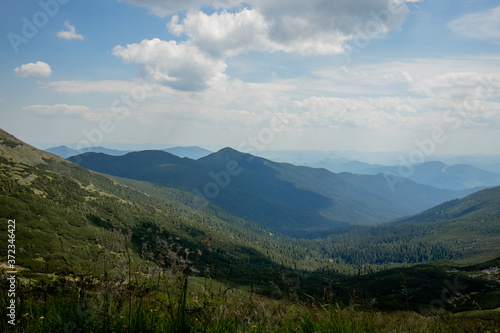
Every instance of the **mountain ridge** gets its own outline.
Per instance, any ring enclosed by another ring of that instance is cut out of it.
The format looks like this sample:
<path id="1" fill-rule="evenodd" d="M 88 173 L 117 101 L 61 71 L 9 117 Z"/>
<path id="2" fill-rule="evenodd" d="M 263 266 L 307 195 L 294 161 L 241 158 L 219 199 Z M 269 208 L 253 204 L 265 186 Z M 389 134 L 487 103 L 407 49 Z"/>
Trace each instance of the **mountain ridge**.
<path id="1" fill-rule="evenodd" d="M 325 169 L 317 169 L 284 163 L 278 163 L 229 148 L 224 148 L 197 160 L 170 158 L 166 161 L 166 153 L 138 152 L 121 156 L 106 156 L 91 154 L 79 155 L 68 159 L 92 170 L 126 178 L 148 181 L 201 194 L 203 198 L 237 216 L 281 232 L 298 235 L 305 229 L 323 229 L 355 223 L 377 223 L 416 213 L 453 198 L 464 196 L 470 193 L 441 190 L 407 181 L 395 193 L 391 191 L 384 176 L 364 176 L 345 174 L 334 174 Z M 239 173 L 230 175 L 227 168 L 233 168 Z M 412 203 L 411 194 L 416 192 L 416 201 Z M 404 198 L 401 194 L 410 198 Z"/>

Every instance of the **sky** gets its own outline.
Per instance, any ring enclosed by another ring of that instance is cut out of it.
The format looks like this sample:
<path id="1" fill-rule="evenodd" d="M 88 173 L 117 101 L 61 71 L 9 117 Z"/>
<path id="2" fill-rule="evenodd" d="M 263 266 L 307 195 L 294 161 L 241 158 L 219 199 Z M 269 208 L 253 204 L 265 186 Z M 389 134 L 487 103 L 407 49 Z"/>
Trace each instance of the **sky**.
<path id="1" fill-rule="evenodd" d="M 500 4 L 492 0 L 285 0 L 185 0 L 53 0 L 27 1 L 3 0 L 0 5 L 0 127 L 23 140 L 44 147 L 65 143 L 75 147 L 151 144 L 168 147 L 197 145 L 211 149 L 229 146 L 242 151 L 285 150 L 388 151 L 419 152 L 428 156 L 434 154 L 500 154 Z"/>

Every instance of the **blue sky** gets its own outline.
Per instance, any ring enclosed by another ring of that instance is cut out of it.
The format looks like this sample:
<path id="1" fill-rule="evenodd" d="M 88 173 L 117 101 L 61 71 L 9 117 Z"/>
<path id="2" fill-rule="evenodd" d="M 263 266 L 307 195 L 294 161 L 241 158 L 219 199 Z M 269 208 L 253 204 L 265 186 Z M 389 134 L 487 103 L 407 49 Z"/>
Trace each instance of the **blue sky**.
<path id="1" fill-rule="evenodd" d="M 177 1 L 169 0 L 43 0 L 29 3 L 7 0 L 0 3 L 0 127 L 25 141 L 42 144 L 71 143 L 75 146 L 149 143 L 163 145 L 197 145 L 210 148 L 229 146 L 246 151 L 283 149 L 312 150 L 412 151 L 426 143 L 433 147 L 432 152 L 460 154 L 481 153 L 500 154 L 500 7 L 497 1 L 475 0 L 462 1 L 440 0 L 435 1 L 371 0 L 346 1 L 258 0 Z"/>

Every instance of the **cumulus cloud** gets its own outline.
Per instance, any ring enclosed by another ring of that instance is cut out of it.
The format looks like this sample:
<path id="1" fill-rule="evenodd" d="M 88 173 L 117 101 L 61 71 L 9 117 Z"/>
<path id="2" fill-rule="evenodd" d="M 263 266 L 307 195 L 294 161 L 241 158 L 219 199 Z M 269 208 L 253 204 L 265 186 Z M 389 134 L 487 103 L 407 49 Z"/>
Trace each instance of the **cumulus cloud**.
<path id="1" fill-rule="evenodd" d="M 469 14 L 452 21 L 448 24 L 448 28 L 465 37 L 470 38 L 484 40 L 488 40 L 496 43 L 500 43 L 500 6 L 492 9 Z"/>
<path id="2" fill-rule="evenodd" d="M 179 16 L 175 15 L 167 25 L 170 31 L 177 35 L 185 34 L 190 37 L 190 43 L 213 56 L 222 58 L 235 55 L 253 50 L 262 50 L 273 49 L 273 45 L 267 36 L 269 27 L 263 16 L 257 10 L 243 9 L 242 11 L 234 13 L 224 12 L 208 15 L 202 12 L 192 12 L 188 13 L 182 22 L 179 22 Z"/>
<path id="3" fill-rule="evenodd" d="M 82 118 L 86 119 L 90 121 L 100 121 L 104 117 L 111 118 L 117 116 L 110 112 L 102 114 L 97 113 L 93 112 L 90 108 L 86 106 L 77 105 L 57 104 L 54 105 L 30 105 L 22 108 L 23 111 L 31 112 L 45 117 L 51 118 L 55 117 L 78 118 Z"/>
<path id="4" fill-rule="evenodd" d="M 409 11 L 403 2 L 389 0 L 333 1 L 314 0 L 310 1 L 292 0 L 276 0 L 272 1 L 254 0 L 255 8 L 261 11 L 271 26 L 270 37 L 273 41 L 282 45 L 284 50 L 288 52 L 297 52 L 307 54 L 337 54 L 345 52 L 349 48 L 344 44 L 354 39 L 360 34 L 368 35 L 372 39 L 382 37 L 391 28 L 398 28 Z"/>
<path id="5" fill-rule="evenodd" d="M 156 38 L 151 40 L 143 40 L 142 42 L 125 46 L 116 46 L 113 50 L 113 54 L 121 58 L 126 63 L 137 63 L 142 77 L 178 90 L 189 91 L 199 91 L 209 87 L 209 82 L 219 76 L 223 76 L 226 66 L 224 60 L 215 58 L 201 51 L 188 43 L 178 43 L 175 41 L 164 41 Z"/>
<path id="6" fill-rule="evenodd" d="M 372 129 L 378 129 L 386 126 L 413 127 L 431 124 L 438 115 L 430 113 L 422 114 L 422 110 L 427 103 L 411 98 L 392 97 L 362 98 L 343 98 L 315 96 L 306 99 L 294 102 L 294 109 L 298 114 L 298 124 L 304 128 L 331 128 L 346 127 Z"/>
<path id="7" fill-rule="evenodd" d="M 411 86 L 410 90 L 422 95 L 460 101 L 466 98 L 489 99 L 500 96 L 500 75 L 492 73 L 462 72 L 452 72 L 430 77 L 421 80 L 415 83 Z"/>
<path id="8" fill-rule="evenodd" d="M 244 2 L 241 0 L 185 0 L 181 1 L 177 0 L 119 0 L 135 5 L 149 8 L 152 13 L 156 15 L 161 17 L 165 17 L 166 15 L 186 10 L 195 10 L 200 8 L 203 6 L 210 6 L 216 8 L 232 8 Z"/>
<path id="9" fill-rule="evenodd" d="M 75 105 L 59 104 L 53 105 L 33 105 L 27 106 L 22 108 L 22 110 L 36 113 L 41 115 L 50 116 L 55 116 L 53 115 L 62 116 L 76 116 L 83 115 L 90 112 L 90 108 L 86 106 Z"/>
<path id="10" fill-rule="evenodd" d="M 46 63 L 45 62 L 37 61 L 36 63 L 32 63 L 24 64 L 19 67 L 14 68 L 14 72 L 16 76 L 25 78 L 26 77 L 33 76 L 48 77 L 51 75 L 52 71 L 51 67 Z"/>
<path id="11" fill-rule="evenodd" d="M 142 86 L 139 82 L 135 82 L 115 80 L 91 81 L 58 81 L 50 82 L 43 86 L 43 87 L 51 89 L 55 91 L 60 92 L 71 94 L 80 94 L 94 92 L 101 92 L 105 93 L 116 92 L 121 92 L 128 93 L 132 92 L 134 88 Z"/>
<path id="12" fill-rule="evenodd" d="M 185 35 L 188 40 L 180 42 L 155 39 L 125 46 L 117 45 L 112 52 L 125 62 L 138 64 L 141 76 L 145 78 L 154 70 L 156 81 L 160 80 L 164 85 L 178 90 L 199 91 L 207 88 L 216 77 L 224 76 L 227 58 L 251 51 L 268 52 L 280 51 L 289 53 L 312 54 L 341 54 L 350 51 L 349 42 L 355 41 L 359 34 L 368 35 L 370 39 L 380 38 L 391 29 L 400 27 L 408 11 L 405 0 L 360 0 L 354 3 L 348 1 L 300 0 L 250 0 L 245 2 L 233 0 L 210 1 L 196 0 L 185 1 L 135 0 L 124 0 L 132 4 L 149 7 L 153 13 L 160 16 L 184 10 L 189 10 L 181 20 L 180 15 L 174 15 L 167 24 L 169 31 L 177 36 Z M 210 6 L 217 10 L 211 14 L 207 14 L 198 9 L 203 6 Z"/>
<path id="13" fill-rule="evenodd" d="M 236 13 L 216 12 L 211 15 L 200 12 L 190 11 L 181 23 L 178 16 L 174 16 L 168 26 L 171 32 L 176 34 L 185 33 L 190 37 L 193 44 L 211 53 L 223 50 L 231 50 L 233 55 L 247 50 L 296 52 L 303 54 L 338 54 L 348 51 L 349 47 L 346 43 L 354 40 L 361 35 L 367 36 L 371 39 L 379 38 L 386 34 L 390 29 L 399 27 L 408 13 L 408 9 L 403 1 L 385 0 L 364 0 L 355 3 L 334 1 L 326 2 L 322 0 L 303 1 L 299 0 L 276 0 L 272 1 L 254 0 L 249 2 L 253 8 L 246 8 Z"/>
<path id="14" fill-rule="evenodd" d="M 60 31 L 57 33 L 57 37 L 62 39 L 71 40 L 75 39 L 82 40 L 85 38 L 83 35 L 79 34 L 76 33 L 76 30 L 74 26 L 69 23 L 69 21 L 65 21 L 65 26 L 69 29 Z"/>

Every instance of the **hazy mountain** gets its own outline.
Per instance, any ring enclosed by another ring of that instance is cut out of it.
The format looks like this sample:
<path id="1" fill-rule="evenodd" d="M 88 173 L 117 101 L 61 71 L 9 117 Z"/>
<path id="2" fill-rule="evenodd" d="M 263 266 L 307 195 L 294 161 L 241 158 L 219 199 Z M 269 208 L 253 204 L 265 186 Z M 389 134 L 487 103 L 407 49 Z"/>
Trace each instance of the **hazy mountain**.
<path id="1" fill-rule="evenodd" d="M 317 167 L 317 164 L 325 163 L 332 164 L 341 164 L 351 161 L 365 163 L 368 167 L 375 166 L 399 166 L 401 157 L 408 158 L 408 152 L 371 152 L 349 151 L 304 151 L 282 150 L 274 151 L 258 151 L 253 154 L 277 162 L 285 162 L 297 165 L 303 165 Z M 465 164 L 491 172 L 500 173 L 500 155 L 482 154 L 475 154 L 466 156 L 454 155 L 433 155 L 432 159 L 436 161 L 440 161 L 448 165 Z M 351 172 L 346 169 L 344 170 L 336 170 L 336 172 Z"/>
<path id="2" fill-rule="evenodd" d="M 465 164 L 473 166 L 491 172 L 500 173 L 500 155 L 476 154 L 473 155 L 465 156 L 445 156 L 439 157 L 439 161 L 440 160 L 449 165 L 460 164 Z"/>
<path id="3" fill-rule="evenodd" d="M 263 151 L 255 152 L 255 155 L 278 162 L 285 162 L 297 165 L 308 165 L 320 162 L 326 160 L 342 160 L 359 161 L 370 164 L 395 165 L 399 162 L 399 156 L 404 155 L 402 152 L 370 152 L 348 151 L 313 151 L 275 150 L 277 151 Z"/>
<path id="4" fill-rule="evenodd" d="M 409 179 L 415 182 L 443 189 L 460 190 L 496 186 L 500 185 L 500 174 L 488 171 L 465 164 L 448 165 L 442 162 L 434 161 L 413 165 L 411 170 L 405 167 L 379 165 L 341 159 L 336 160 L 330 159 L 326 159 L 319 162 L 307 164 L 312 167 L 320 167 L 325 168 L 333 172 L 344 172 L 373 175 L 381 174 L 388 174 L 395 175 Z"/>
<path id="5" fill-rule="evenodd" d="M 72 149 L 67 146 L 61 145 L 62 146 L 52 147 L 44 150 L 46 151 L 59 156 L 66 159 L 67 158 L 78 155 L 90 152 L 97 153 L 102 153 L 113 156 L 119 156 L 124 155 L 132 151 L 130 150 L 123 150 L 111 149 L 103 147 L 91 147 L 78 150 Z M 198 159 L 208 155 L 213 152 L 206 149 L 201 148 L 196 146 L 192 146 L 184 147 L 179 146 L 165 149 L 163 151 L 167 152 L 180 157 L 187 157 L 193 159 Z"/>
<path id="6" fill-rule="evenodd" d="M 191 159 L 198 159 L 202 157 L 206 156 L 212 153 L 212 151 L 202 148 L 195 146 L 182 147 L 178 146 L 180 147 L 175 147 L 164 149 L 164 151 L 180 157 L 187 157 Z"/>
<path id="7" fill-rule="evenodd" d="M 109 149 L 104 147 L 92 147 L 76 150 L 63 145 L 64 146 L 59 146 L 51 148 L 44 150 L 46 151 L 59 156 L 66 159 L 67 158 L 85 153 L 90 152 L 108 154 L 106 155 L 118 156 L 125 155 L 131 151 L 125 151 L 113 149 Z"/>
<path id="8" fill-rule="evenodd" d="M 72 156 L 78 155 L 82 153 L 84 153 L 70 148 L 66 146 L 62 145 L 62 146 L 53 147 L 45 150 L 46 151 L 61 157 L 65 159 Z"/>
<path id="9" fill-rule="evenodd" d="M 325 170 L 274 162 L 237 151 L 228 147 L 198 160 L 178 157 L 162 151 L 147 151 L 130 153 L 124 156 L 111 156 L 103 154 L 88 153 L 68 159 L 92 170 L 116 176 L 152 182 L 187 191 L 195 191 L 205 200 L 211 202 L 236 216 L 255 222 L 264 227 L 297 236 L 306 230 L 325 229 L 350 224 L 373 224 L 420 212 L 448 200 L 467 195 L 470 191 L 461 192 L 446 190 L 442 190 L 408 181 L 401 182 L 393 193 L 384 175 L 370 175 L 336 174 Z"/>
<path id="10" fill-rule="evenodd" d="M 496 217 L 497 221 L 500 216 L 500 186 L 488 189 L 482 190 L 460 199 L 451 200 L 411 217 L 400 220 L 398 223 L 404 222 L 408 223 L 417 222 L 425 222 L 444 221 L 456 219 L 476 219 Z M 498 231 L 490 230 L 494 232 Z"/>
<path id="11" fill-rule="evenodd" d="M 358 161 L 355 161 L 344 158 L 336 159 L 327 158 L 322 160 L 318 162 L 300 164 L 302 165 L 311 167 L 316 168 L 324 168 L 332 172 L 337 173 L 345 172 L 352 173 L 368 174 L 375 175 L 381 173 L 386 173 L 384 168 L 392 168 L 383 165 L 377 164 L 371 164 Z M 380 168 L 384 169 L 380 172 Z"/>

